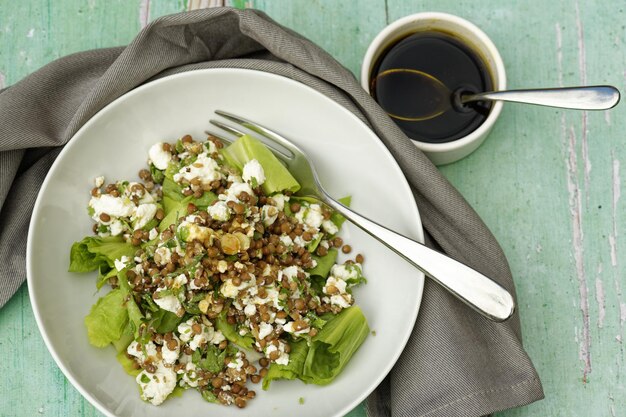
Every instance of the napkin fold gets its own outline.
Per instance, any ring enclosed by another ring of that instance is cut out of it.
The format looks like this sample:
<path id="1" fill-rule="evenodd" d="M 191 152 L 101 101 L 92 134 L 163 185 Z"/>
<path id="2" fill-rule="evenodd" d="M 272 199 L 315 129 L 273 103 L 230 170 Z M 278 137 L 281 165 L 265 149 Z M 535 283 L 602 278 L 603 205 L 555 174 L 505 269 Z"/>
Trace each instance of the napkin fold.
<path id="1" fill-rule="evenodd" d="M 395 157 L 412 187 L 430 245 L 490 276 L 513 293 L 514 284 L 505 256 L 494 237 L 470 206 L 362 88 L 352 74 L 322 49 L 298 34 L 276 23 L 260 11 L 216 8 L 171 15 L 156 20 L 141 31 L 129 46 L 82 52 L 54 61 L 16 84 L 0 92 L 0 260 L 0 306 L 4 305 L 25 279 L 26 236 L 34 203 L 42 182 L 61 148 L 88 119 L 113 100 L 147 81 L 175 73 L 203 68 L 227 67 L 255 69 L 285 76 L 311 86 L 347 108 L 370 126 Z M 417 323 L 404 352 L 389 375 L 367 401 L 367 416 L 479 416 L 530 403 L 544 397 L 537 373 L 522 346 L 518 314 L 505 323 L 493 323 L 481 317 L 437 285 L 427 280 Z"/>

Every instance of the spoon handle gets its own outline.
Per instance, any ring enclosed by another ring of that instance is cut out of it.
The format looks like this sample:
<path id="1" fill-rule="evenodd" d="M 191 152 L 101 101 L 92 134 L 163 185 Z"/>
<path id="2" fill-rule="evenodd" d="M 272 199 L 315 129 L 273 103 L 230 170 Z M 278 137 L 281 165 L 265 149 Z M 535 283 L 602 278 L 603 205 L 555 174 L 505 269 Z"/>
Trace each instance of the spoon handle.
<path id="1" fill-rule="evenodd" d="M 474 94 L 462 94 L 460 98 L 462 103 L 474 101 L 495 100 L 524 103 L 563 108 L 586 110 L 602 110 L 609 109 L 617 105 L 620 99 L 620 93 L 618 89 L 612 86 L 586 86 L 584 87 L 575 87 L 534 89 L 516 90 L 489 92 Z"/>

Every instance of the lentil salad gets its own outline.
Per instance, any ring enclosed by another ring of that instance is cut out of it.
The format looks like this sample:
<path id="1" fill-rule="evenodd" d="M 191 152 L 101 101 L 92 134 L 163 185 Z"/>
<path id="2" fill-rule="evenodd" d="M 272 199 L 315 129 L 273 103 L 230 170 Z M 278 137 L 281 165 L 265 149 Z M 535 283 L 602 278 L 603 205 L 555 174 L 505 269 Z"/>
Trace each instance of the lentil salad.
<path id="1" fill-rule="evenodd" d="M 143 399 L 155 405 L 187 389 L 195 389 L 209 402 L 244 407 L 257 393 L 246 384 L 263 382 L 263 390 L 275 379 L 299 379 L 307 383 L 329 384 L 342 370 L 369 333 L 368 323 L 353 298 L 351 288 L 366 281 L 362 274 L 363 254 L 340 264 L 336 262 L 339 250 L 347 255 L 353 251 L 338 235 L 344 218 L 312 199 L 295 195 L 300 186 L 290 173 L 260 141 L 246 135 L 227 147 L 210 135 L 206 141 L 196 141 L 188 134 L 174 143 L 158 143 L 150 148 L 148 168 L 139 171 L 140 182 L 120 181 L 106 185 L 103 177 L 96 178 L 87 209 L 94 222 L 94 234 L 73 245 L 70 256 L 70 272 L 98 271 L 97 289 L 109 284 L 112 290 L 98 300 L 85 320 L 89 341 L 96 347 L 115 346 L 119 362 L 135 377 Z"/>

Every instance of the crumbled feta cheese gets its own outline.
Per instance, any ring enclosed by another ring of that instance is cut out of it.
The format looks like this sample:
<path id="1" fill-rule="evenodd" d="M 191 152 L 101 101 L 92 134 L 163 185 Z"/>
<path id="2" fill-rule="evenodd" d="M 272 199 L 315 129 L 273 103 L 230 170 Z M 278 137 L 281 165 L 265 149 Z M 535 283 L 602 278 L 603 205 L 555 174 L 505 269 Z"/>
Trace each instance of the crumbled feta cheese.
<path id="1" fill-rule="evenodd" d="M 244 308 L 244 312 L 246 316 L 253 316 L 256 312 L 256 306 L 253 304 L 249 304 Z"/>
<path id="2" fill-rule="evenodd" d="M 272 200 L 279 211 L 283 211 L 285 203 L 289 201 L 290 197 L 286 196 L 282 194 L 275 194 L 269 198 Z"/>
<path id="3" fill-rule="evenodd" d="M 189 343 L 190 348 L 195 351 L 201 346 L 209 342 L 213 338 L 214 334 L 214 329 L 211 327 L 209 327 L 202 325 L 202 330 L 200 334 L 196 334 L 193 338 Z"/>
<path id="4" fill-rule="evenodd" d="M 162 266 L 167 264 L 172 261 L 171 260 L 171 250 L 164 246 L 160 246 L 162 247 L 159 247 L 155 250 L 154 259 L 157 264 Z"/>
<path id="5" fill-rule="evenodd" d="M 330 288 L 328 287 L 334 286 L 339 292 L 340 293 L 345 293 L 346 289 L 346 282 L 331 275 L 330 275 L 327 280 L 325 285 L 323 289 L 324 294 L 330 294 L 328 289 Z"/>
<path id="6" fill-rule="evenodd" d="M 156 213 L 157 209 L 156 204 L 149 203 L 147 204 L 142 204 L 137 207 L 131 219 L 135 221 L 134 228 L 135 230 L 143 228 L 149 221 L 153 219 Z"/>
<path id="7" fill-rule="evenodd" d="M 153 296 L 153 299 L 156 304 L 163 309 L 170 312 L 177 313 L 182 307 L 180 300 L 174 295 L 166 295 L 166 296 L 159 298 Z M 158 289 L 155 293 L 155 295 L 164 290 Z"/>
<path id="8" fill-rule="evenodd" d="M 346 293 L 344 294 L 336 294 L 331 296 L 330 299 L 330 304 L 333 305 L 338 306 L 342 308 L 348 308 L 350 305 L 351 295 Z"/>
<path id="9" fill-rule="evenodd" d="M 258 337 L 259 339 L 263 339 L 267 336 L 271 334 L 273 332 L 273 328 L 270 324 L 263 322 L 262 321 L 259 325 Z"/>
<path id="10" fill-rule="evenodd" d="M 293 246 L 294 243 L 292 239 L 287 235 L 281 235 L 279 239 L 281 244 L 282 243 L 285 246 L 289 248 Z"/>
<path id="11" fill-rule="evenodd" d="M 285 352 L 285 343 L 281 341 L 279 341 L 279 348 L 280 356 L 276 361 L 277 364 L 282 365 L 288 365 L 289 361 L 289 354 Z"/>
<path id="12" fill-rule="evenodd" d="M 243 182 L 241 176 L 240 176 L 237 174 L 233 173 L 229 173 L 227 178 L 227 182 L 232 183 L 239 183 Z"/>
<path id="13" fill-rule="evenodd" d="M 225 260 L 221 260 L 219 261 L 218 262 L 218 266 L 217 264 L 218 270 L 221 274 L 222 273 L 226 272 L 228 265 L 226 261 Z"/>
<path id="14" fill-rule="evenodd" d="M 226 201 L 232 201 L 239 202 L 239 196 L 243 191 L 251 195 L 255 194 L 247 183 L 234 183 L 227 189 L 225 197 L 221 197 L 225 195 L 220 195 L 221 198 L 225 198 Z"/>
<path id="15" fill-rule="evenodd" d="M 243 168 L 243 174 L 242 176 L 243 180 L 255 186 L 262 185 L 265 181 L 265 176 L 263 168 L 259 162 L 255 159 L 252 159 L 245 164 Z M 256 182 L 256 185 L 253 183 Z"/>
<path id="16" fill-rule="evenodd" d="M 224 281 L 220 289 L 221 294 L 225 297 L 230 298 L 236 298 L 239 292 L 240 291 L 249 287 L 253 284 L 252 279 L 247 281 L 242 281 L 239 286 L 235 286 L 230 278 Z"/>
<path id="17" fill-rule="evenodd" d="M 124 225 L 117 219 L 116 219 L 112 221 L 111 222 L 109 226 L 111 235 L 113 236 L 117 236 L 122 233 L 124 229 Z"/>
<path id="18" fill-rule="evenodd" d="M 274 361 L 280 365 L 288 365 L 289 361 L 289 354 L 285 352 L 285 345 L 282 341 L 278 341 L 279 345 L 278 347 L 272 344 L 268 345 L 265 351 L 266 357 L 270 358 L 269 357 L 272 352 L 279 351 L 279 357 Z"/>
<path id="19" fill-rule="evenodd" d="M 300 270 L 301 269 L 297 266 L 294 265 L 289 267 L 285 268 L 281 271 L 283 276 L 287 277 L 289 280 L 293 280 L 298 277 L 297 276 L 297 275 Z"/>
<path id="20" fill-rule="evenodd" d="M 227 205 L 224 201 L 217 201 L 216 203 L 208 207 L 207 211 L 210 217 L 215 220 L 222 221 L 228 221 L 230 217 L 230 211 Z"/>
<path id="21" fill-rule="evenodd" d="M 120 271 L 124 269 L 129 261 L 129 258 L 126 256 L 122 256 L 121 258 L 117 259 L 115 259 L 114 264 L 117 271 Z"/>
<path id="22" fill-rule="evenodd" d="M 312 204 L 308 207 L 303 207 L 294 215 L 300 222 L 305 224 L 315 229 L 319 229 L 322 224 L 323 220 L 323 216 L 321 208 L 319 204 Z"/>
<path id="23" fill-rule="evenodd" d="M 331 235 L 332 235 L 336 234 L 339 230 L 337 226 L 330 220 L 323 220 L 322 225 L 323 230 L 327 233 Z"/>
<path id="24" fill-rule="evenodd" d="M 195 279 L 191 279 L 190 281 L 189 279 L 189 288 L 190 290 L 194 290 L 201 289 L 202 287 L 195 284 Z M 201 308 L 200 308 L 201 310 L 203 309 Z M 204 312 L 206 312 L 205 310 Z M 199 305 L 200 307 L 200 304 Z"/>
<path id="25" fill-rule="evenodd" d="M 154 228 L 150 230 L 149 235 L 149 239 L 152 240 L 156 239 L 158 236 L 158 230 L 155 228 Z"/>
<path id="26" fill-rule="evenodd" d="M 92 217 L 98 221 L 100 214 L 104 213 L 114 217 L 128 217 L 132 215 L 135 209 L 135 206 L 129 198 L 125 197 L 114 197 L 108 194 L 104 194 L 99 196 L 90 198 L 89 205 L 94 211 L 94 216 Z"/>
<path id="27" fill-rule="evenodd" d="M 142 363 L 149 359 L 153 362 L 157 362 L 157 352 L 156 345 L 151 341 L 142 346 L 142 345 L 135 341 L 133 341 L 127 348 L 127 353 L 132 356 L 136 357 L 140 363 Z"/>
<path id="28" fill-rule="evenodd" d="M 359 275 L 359 271 L 360 267 L 356 264 L 347 265 L 345 264 L 335 264 L 331 269 L 330 275 L 342 280 L 357 279 Z"/>
<path id="29" fill-rule="evenodd" d="M 225 340 L 225 337 L 221 331 L 217 330 L 215 330 L 213 334 L 213 336 L 210 340 L 211 343 L 217 345 L 218 345 L 223 341 Z"/>
<path id="30" fill-rule="evenodd" d="M 264 205 L 261 209 L 261 220 L 265 226 L 269 226 L 271 225 L 276 221 L 279 211 L 277 207 L 269 205 Z"/>
<path id="31" fill-rule="evenodd" d="M 310 327 L 307 327 L 303 329 L 296 331 L 294 330 L 293 326 L 294 322 L 290 320 L 290 322 L 286 324 L 283 326 L 283 330 L 288 333 L 292 333 L 296 335 L 306 334 L 310 331 Z"/>
<path id="32" fill-rule="evenodd" d="M 217 148 L 215 144 L 211 141 L 206 141 L 205 144 L 205 146 L 207 149 L 208 154 L 212 154 L 216 152 L 217 152 Z"/>
<path id="33" fill-rule="evenodd" d="M 99 176 L 94 179 L 94 181 L 95 187 L 99 188 L 103 185 L 105 180 L 104 176 Z"/>
<path id="34" fill-rule="evenodd" d="M 148 193 L 150 192 L 145 192 L 143 196 L 138 200 L 138 204 L 156 203 L 160 198 L 155 191 L 152 192 L 155 194 Z"/>
<path id="35" fill-rule="evenodd" d="M 195 323 L 194 320 L 190 319 L 185 322 L 181 323 L 178 325 L 177 330 L 180 336 L 179 336 L 182 341 L 186 343 L 190 341 L 193 335 L 193 334 L 191 326 Z"/>
<path id="36" fill-rule="evenodd" d="M 324 297 L 325 301 L 333 305 L 343 308 L 349 307 L 352 301 L 352 296 L 346 292 L 347 283 L 342 279 L 339 276 L 349 276 L 343 272 L 346 271 L 344 265 L 335 265 L 331 271 L 331 275 L 329 276 L 323 289 L 324 294 L 331 296 L 329 297 Z M 334 276 L 333 271 L 340 272 L 338 276 Z M 335 288 L 330 292 L 331 287 Z M 341 268 L 334 268 L 339 267 Z"/>
<path id="37" fill-rule="evenodd" d="M 184 382 L 180 385 L 185 385 L 194 388 L 198 386 L 198 378 L 197 367 L 192 361 L 186 363 L 185 368 L 178 372 L 183 374 L 181 382 Z"/>
<path id="38" fill-rule="evenodd" d="M 180 274 L 173 280 L 172 287 L 175 288 L 179 288 L 188 282 L 188 280 L 185 274 Z"/>
<path id="39" fill-rule="evenodd" d="M 241 352 L 237 352 L 236 356 L 228 363 L 227 367 L 239 371 L 243 368 L 244 364 Z"/>
<path id="40" fill-rule="evenodd" d="M 186 230 L 187 232 L 185 239 L 186 242 L 191 242 L 195 240 L 203 241 L 212 237 L 212 232 L 210 228 L 202 226 L 194 222 L 194 219 L 198 216 L 187 216 L 183 222 L 178 226 L 178 231 Z"/>
<path id="41" fill-rule="evenodd" d="M 283 308 L 280 304 L 279 299 L 279 292 L 276 288 L 272 287 L 266 287 L 266 297 L 264 298 L 257 296 L 253 299 L 255 304 L 268 304 L 272 306 L 278 310 L 283 310 Z"/>
<path id="42" fill-rule="evenodd" d="M 135 266 L 134 270 L 136 274 L 140 275 L 144 273 L 144 269 L 142 265 L 140 263 Z"/>
<path id="43" fill-rule="evenodd" d="M 302 236 L 296 236 L 293 242 L 295 244 L 302 247 L 306 247 L 309 243 L 310 242 L 305 241 Z M 313 241 L 315 238 L 314 236 Z"/>
<path id="44" fill-rule="evenodd" d="M 167 168 L 172 156 L 171 152 L 163 150 L 163 143 L 155 143 L 149 150 L 149 160 L 157 169 L 164 170 Z"/>
<path id="45" fill-rule="evenodd" d="M 156 372 L 152 374 L 144 370 L 136 376 L 136 381 L 141 388 L 141 397 L 146 401 L 148 401 L 154 405 L 160 405 L 175 388 L 177 380 L 176 374 L 172 368 L 165 367 L 162 363 L 158 363 L 157 366 Z"/>
<path id="46" fill-rule="evenodd" d="M 224 336 L 220 331 L 216 331 L 207 320 L 208 325 L 206 324 L 201 324 L 201 331 L 199 334 L 195 334 L 192 329 L 192 327 L 196 322 L 192 319 L 190 319 L 178 325 L 178 329 L 180 340 L 188 344 L 191 349 L 195 351 L 202 345 L 209 342 L 214 344 L 218 344 L 225 340 Z"/>
<path id="47" fill-rule="evenodd" d="M 169 364 L 174 364 L 179 357 L 180 351 L 180 341 L 176 335 L 172 335 L 172 338 L 176 341 L 176 345 L 174 349 L 169 349 L 169 346 L 167 342 L 164 342 L 162 348 L 161 352 L 164 363 Z"/>
<path id="48" fill-rule="evenodd" d="M 207 153 L 200 153 L 195 162 L 188 166 L 181 168 L 179 172 L 173 176 L 174 181 L 181 183 L 184 179 L 187 183 L 196 178 L 204 185 L 207 185 L 216 180 L 221 179 L 222 175 L 220 172 L 219 167 L 216 161 L 205 154 Z"/>

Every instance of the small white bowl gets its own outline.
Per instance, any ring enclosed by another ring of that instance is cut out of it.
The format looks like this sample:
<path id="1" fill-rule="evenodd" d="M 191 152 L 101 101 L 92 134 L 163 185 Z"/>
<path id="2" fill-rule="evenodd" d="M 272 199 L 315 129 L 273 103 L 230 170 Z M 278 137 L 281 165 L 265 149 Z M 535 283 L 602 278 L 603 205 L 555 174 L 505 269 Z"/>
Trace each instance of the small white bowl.
<path id="1" fill-rule="evenodd" d="M 506 77 L 504 65 L 501 56 L 493 43 L 487 35 L 475 25 L 460 17 L 444 13 L 432 12 L 425 12 L 407 16 L 396 21 L 387 26 L 374 38 L 365 55 L 361 70 L 361 85 L 369 93 L 369 83 L 371 72 L 381 55 L 385 50 L 400 39 L 419 31 L 436 30 L 443 31 L 463 40 L 474 51 L 483 59 L 492 78 L 492 84 L 495 90 L 504 90 L 506 86 Z M 443 143 L 429 143 L 413 140 L 414 144 L 420 149 L 437 165 L 442 165 L 454 162 L 463 158 L 478 148 L 488 135 L 500 114 L 503 102 L 495 102 L 484 122 L 475 130 L 469 134 L 459 139 Z"/>

